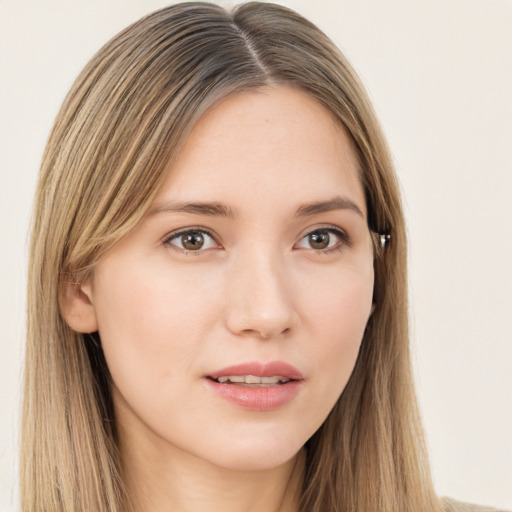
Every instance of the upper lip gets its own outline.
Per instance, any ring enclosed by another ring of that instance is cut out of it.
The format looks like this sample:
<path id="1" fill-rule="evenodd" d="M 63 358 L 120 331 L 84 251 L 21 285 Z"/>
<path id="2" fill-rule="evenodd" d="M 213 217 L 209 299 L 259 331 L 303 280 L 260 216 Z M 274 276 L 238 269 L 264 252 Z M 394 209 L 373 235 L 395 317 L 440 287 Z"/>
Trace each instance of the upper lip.
<path id="1" fill-rule="evenodd" d="M 241 376 L 250 375 L 260 377 L 270 377 L 277 376 L 284 377 L 290 380 L 303 380 L 303 375 L 297 368 L 283 361 L 272 361 L 267 363 L 259 362 L 246 362 L 230 366 L 220 369 L 208 374 L 207 377 L 214 379 L 224 376 Z"/>

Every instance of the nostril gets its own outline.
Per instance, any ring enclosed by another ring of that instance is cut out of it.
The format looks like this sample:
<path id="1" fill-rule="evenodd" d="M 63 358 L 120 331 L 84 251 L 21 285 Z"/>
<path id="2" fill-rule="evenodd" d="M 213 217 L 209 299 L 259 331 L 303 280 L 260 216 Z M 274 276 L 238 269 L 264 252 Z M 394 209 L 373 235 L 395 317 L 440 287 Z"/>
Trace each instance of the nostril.
<path id="1" fill-rule="evenodd" d="M 270 331 L 254 330 L 250 330 L 250 331 L 258 333 L 261 339 L 266 340 L 268 340 L 274 337 L 286 335 L 290 332 L 290 328 L 286 326 L 286 328 L 279 332 L 274 333 Z"/>

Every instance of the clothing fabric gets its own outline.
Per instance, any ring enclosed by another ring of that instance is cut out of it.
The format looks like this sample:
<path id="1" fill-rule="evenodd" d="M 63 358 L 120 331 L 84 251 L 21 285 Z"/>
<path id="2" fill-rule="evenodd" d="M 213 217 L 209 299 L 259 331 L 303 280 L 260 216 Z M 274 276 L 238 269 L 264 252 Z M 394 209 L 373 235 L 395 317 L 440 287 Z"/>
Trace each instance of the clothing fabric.
<path id="1" fill-rule="evenodd" d="M 450 498 L 442 498 L 443 507 L 445 512 L 512 512 L 512 511 L 508 511 L 491 507 L 484 506 L 466 503 Z"/>

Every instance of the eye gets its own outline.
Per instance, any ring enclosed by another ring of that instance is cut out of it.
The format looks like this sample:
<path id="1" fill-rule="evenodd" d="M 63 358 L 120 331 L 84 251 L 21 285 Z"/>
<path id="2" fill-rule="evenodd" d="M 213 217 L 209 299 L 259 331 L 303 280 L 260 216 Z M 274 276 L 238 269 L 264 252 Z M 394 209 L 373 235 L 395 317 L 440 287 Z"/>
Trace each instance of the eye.
<path id="1" fill-rule="evenodd" d="M 320 228 L 306 234 L 296 245 L 297 248 L 306 249 L 311 249 L 317 251 L 329 252 L 332 249 L 340 249 L 344 246 L 349 244 L 349 238 L 347 234 L 339 229 L 335 228 Z"/>
<path id="2" fill-rule="evenodd" d="M 191 252 L 199 252 L 218 247 L 218 245 L 210 234 L 204 230 L 193 229 L 194 230 L 181 231 L 170 236 L 164 242 L 184 251 Z"/>

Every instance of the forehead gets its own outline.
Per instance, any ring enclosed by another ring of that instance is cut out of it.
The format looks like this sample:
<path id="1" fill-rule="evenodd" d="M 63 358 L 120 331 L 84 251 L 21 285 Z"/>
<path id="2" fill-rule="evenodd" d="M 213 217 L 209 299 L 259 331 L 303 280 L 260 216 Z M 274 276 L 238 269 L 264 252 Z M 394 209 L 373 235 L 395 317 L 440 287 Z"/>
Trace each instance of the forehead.
<path id="1" fill-rule="evenodd" d="M 169 171 L 168 176 L 156 200 L 199 201 L 220 201 L 243 208 L 264 204 L 267 208 L 273 205 L 290 206 L 315 200 L 325 200 L 337 195 L 348 196 L 365 212 L 364 192 L 359 178 L 357 159 L 349 139 L 340 123 L 317 101 L 301 90 L 286 86 L 278 86 L 233 94 L 216 104 L 197 122 Z"/>

